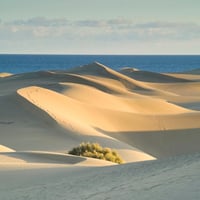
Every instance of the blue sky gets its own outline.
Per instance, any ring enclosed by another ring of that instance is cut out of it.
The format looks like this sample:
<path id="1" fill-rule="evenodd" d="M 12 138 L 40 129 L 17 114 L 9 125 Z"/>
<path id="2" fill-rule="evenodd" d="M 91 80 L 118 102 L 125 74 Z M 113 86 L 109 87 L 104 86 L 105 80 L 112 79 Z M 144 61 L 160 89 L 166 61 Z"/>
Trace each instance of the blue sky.
<path id="1" fill-rule="evenodd" d="M 107 0 L 32 0 L 0 0 L 0 53 L 43 53 L 66 54 L 200 54 L 200 1 L 198 0 Z"/>

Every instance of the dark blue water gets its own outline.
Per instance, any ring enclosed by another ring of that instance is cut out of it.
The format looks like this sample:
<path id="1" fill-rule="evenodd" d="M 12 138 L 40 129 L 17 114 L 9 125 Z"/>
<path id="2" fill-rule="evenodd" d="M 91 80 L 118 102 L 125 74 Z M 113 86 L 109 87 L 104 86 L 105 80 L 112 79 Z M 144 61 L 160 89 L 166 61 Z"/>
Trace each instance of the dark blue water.
<path id="1" fill-rule="evenodd" d="M 82 65 L 88 64 L 96 61 L 101 63 L 116 70 L 117 70 L 123 67 L 133 67 L 142 70 L 152 71 L 157 72 L 180 72 L 200 68 L 200 55 L 190 55 L 186 56 L 184 55 L 180 56 L 160 55 L 153 55 L 155 56 L 147 55 L 0 55 L 0 72 L 20 73 L 27 72 L 46 70 L 63 70 Z"/>

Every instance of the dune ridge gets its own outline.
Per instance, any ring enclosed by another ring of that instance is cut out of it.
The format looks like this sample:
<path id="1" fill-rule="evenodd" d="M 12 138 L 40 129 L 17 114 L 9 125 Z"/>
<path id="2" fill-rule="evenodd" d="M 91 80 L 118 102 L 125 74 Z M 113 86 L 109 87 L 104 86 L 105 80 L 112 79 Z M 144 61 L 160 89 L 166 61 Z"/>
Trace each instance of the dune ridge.
<path id="1" fill-rule="evenodd" d="M 189 82 L 189 80 L 187 79 L 182 78 L 174 77 L 169 74 L 165 74 L 153 72 L 145 71 L 136 70 L 132 68 L 124 68 L 119 71 L 119 72 L 127 76 L 135 79 L 138 80 L 145 82 L 150 82 L 167 83 L 176 82 L 174 83 L 181 82 Z"/>
<path id="2" fill-rule="evenodd" d="M 0 78 L 2 78 L 7 77 L 13 75 L 11 73 L 1 72 L 0 74 Z"/>

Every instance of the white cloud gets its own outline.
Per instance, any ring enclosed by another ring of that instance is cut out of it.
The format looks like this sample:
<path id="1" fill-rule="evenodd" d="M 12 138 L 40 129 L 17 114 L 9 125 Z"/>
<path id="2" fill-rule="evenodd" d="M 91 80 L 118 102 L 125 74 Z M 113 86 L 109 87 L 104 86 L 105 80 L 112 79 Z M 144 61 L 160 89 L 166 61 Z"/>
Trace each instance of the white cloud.
<path id="1" fill-rule="evenodd" d="M 199 38 L 200 27 L 198 24 L 190 23 L 182 23 L 160 22 L 156 22 L 136 23 L 132 20 L 121 19 L 103 20 L 84 20 L 70 21 L 64 18 L 58 19 L 49 19 L 42 17 L 39 17 L 26 20 L 18 20 L 7 22 L 1 23 L 1 32 L 9 30 L 14 33 L 19 32 L 23 35 L 27 31 L 34 37 L 59 37 L 63 36 L 80 37 L 96 38 L 98 39 L 107 37 L 111 39 L 116 38 L 123 40 L 161 40 L 165 39 L 174 40 L 186 40 L 190 39 Z"/>
<path id="2" fill-rule="evenodd" d="M 27 20 L 18 20 L 7 22 L 6 24 L 10 25 L 23 26 L 34 26 L 38 27 L 36 26 L 52 27 L 56 27 L 68 25 L 69 21 L 68 20 L 64 18 L 54 19 L 49 19 L 42 17 L 34 17 L 36 18 L 32 18 Z"/>
<path id="3" fill-rule="evenodd" d="M 30 45 L 31 41 L 36 45 L 56 46 L 64 49 L 66 45 L 71 44 L 70 48 L 84 49 L 84 42 L 93 46 L 93 50 L 96 46 L 100 47 L 102 43 L 102 49 L 110 47 L 116 48 L 117 46 L 125 49 L 132 46 L 145 47 L 151 48 L 153 44 L 160 44 L 154 47 L 157 48 L 163 46 L 170 46 L 175 49 L 182 44 L 182 46 L 190 44 L 195 44 L 195 41 L 200 41 L 200 25 L 193 23 L 164 22 L 160 21 L 137 23 L 133 20 L 123 19 L 124 18 L 105 20 L 78 20 L 74 21 L 63 18 L 57 19 L 49 19 L 41 17 L 24 20 L 18 20 L 6 22 L 0 20 L 0 43 L 4 42 L 4 46 L 6 45 L 6 41 L 13 42 L 13 45 L 17 41 L 23 43 L 26 47 L 26 42 Z M 191 50 L 192 46 L 190 46 Z"/>
<path id="4" fill-rule="evenodd" d="M 200 38 L 199 31 L 200 33 L 200 25 L 192 23 L 180 23 L 162 22 L 148 22 L 150 23 L 136 24 L 135 27 L 137 30 L 146 32 L 146 36 L 150 37 L 150 38 L 159 40 L 160 39 L 182 40 L 186 40 L 191 39 Z"/>

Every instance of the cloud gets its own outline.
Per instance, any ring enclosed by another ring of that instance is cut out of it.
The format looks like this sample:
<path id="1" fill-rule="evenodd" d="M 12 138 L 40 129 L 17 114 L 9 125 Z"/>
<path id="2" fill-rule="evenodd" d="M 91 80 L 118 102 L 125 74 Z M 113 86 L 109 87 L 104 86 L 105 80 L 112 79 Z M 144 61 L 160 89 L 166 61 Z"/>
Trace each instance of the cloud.
<path id="1" fill-rule="evenodd" d="M 53 19 L 49 19 L 42 17 L 34 17 L 36 18 L 32 18 L 27 20 L 16 20 L 5 23 L 8 25 L 23 26 L 33 26 L 38 27 L 36 26 L 52 27 L 57 27 L 64 26 L 68 25 L 69 21 L 67 19 L 63 18 Z"/>
<path id="2" fill-rule="evenodd" d="M 194 39 L 200 39 L 200 25 L 193 23 L 165 22 L 167 21 L 155 21 L 149 22 L 137 23 L 133 20 L 125 19 L 122 18 L 106 20 L 68 20 L 65 18 L 60 18 L 52 19 L 41 17 L 38 17 L 25 20 L 17 20 L 6 22 L 0 21 L 0 40 L 8 39 L 8 40 L 12 39 L 23 38 L 23 40 L 30 39 L 42 39 L 49 40 L 53 38 L 55 39 L 57 38 L 65 40 L 72 40 L 85 39 L 89 40 L 116 41 L 158 41 L 156 42 L 171 40 L 182 40 L 182 41 Z"/>
<path id="3" fill-rule="evenodd" d="M 163 39 L 167 38 L 165 39 L 186 40 L 191 39 L 200 38 L 199 33 L 200 29 L 200 25 L 193 23 L 186 23 L 158 22 L 149 22 L 147 23 L 137 24 L 135 25 L 135 29 L 139 31 L 137 32 L 145 32 L 145 35 L 151 38 Z"/>

